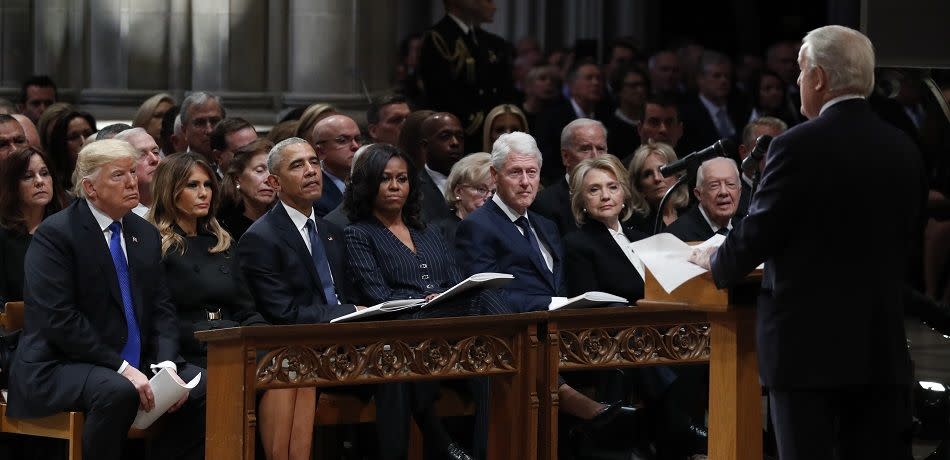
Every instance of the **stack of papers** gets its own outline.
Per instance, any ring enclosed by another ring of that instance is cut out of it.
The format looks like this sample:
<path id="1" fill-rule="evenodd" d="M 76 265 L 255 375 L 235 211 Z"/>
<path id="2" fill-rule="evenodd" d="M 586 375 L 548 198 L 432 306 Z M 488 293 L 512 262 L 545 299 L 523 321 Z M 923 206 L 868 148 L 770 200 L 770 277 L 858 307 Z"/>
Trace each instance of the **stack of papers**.
<path id="1" fill-rule="evenodd" d="M 708 271 L 688 261 L 689 257 L 693 250 L 720 246 L 725 239 L 723 235 L 717 234 L 708 240 L 696 246 L 691 246 L 669 233 L 660 233 L 651 237 L 631 243 L 631 246 L 657 281 L 666 292 L 670 293 L 687 281 Z"/>

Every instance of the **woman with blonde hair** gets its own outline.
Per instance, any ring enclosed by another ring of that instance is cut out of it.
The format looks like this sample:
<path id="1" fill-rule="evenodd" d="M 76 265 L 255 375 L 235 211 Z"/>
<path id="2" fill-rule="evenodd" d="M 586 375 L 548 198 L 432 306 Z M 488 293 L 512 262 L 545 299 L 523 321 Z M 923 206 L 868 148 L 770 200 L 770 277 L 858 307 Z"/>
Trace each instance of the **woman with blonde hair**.
<path id="1" fill-rule="evenodd" d="M 502 104 L 493 108 L 486 116 L 483 126 L 483 151 L 491 152 L 495 140 L 502 135 L 515 131 L 528 132 L 528 122 L 526 116 L 517 106 L 509 104 Z"/>
<path id="2" fill-rule="evenodd" d="M 444 196 L 449 206 L 451 214 L 435 221 L 433 225 L 438 227 L 450 248 L 454 247 L 455 233 L 459 223 L 470 213 L 481 206 L 495 194 L 495 183 L 490 173 L 491 159 L 491 153 L 477 152 L 466 156 L 461 159 L 452 167 L 446 182 Z"/>
<path id="3" fill-rule="evenodd" d="M 628 166 L 630 185 L 633 191 L 633 207 L 634 215 L 631 222 L 638 230 L 649 235 L 660 232 L 677 219 L 680 213 L 689 206 L 689 193 L 685 186 L 679 187 L 671 194 L 664 207 L 659 228 L 655 232 L 656 217 L 662 213 L 658 207 L 664 195 L 677 182 L 678 176 L 664 177 L 659 171 L 661 167 L 674 162 L 678 159 L 676 154 L 670 145 L 663 143 L 656 143 L 652 141 L 639 147 L 634 153 Z"/>
<path id="4" fill-rule="evenodd" d="M 294 136 L 301 138 L 312 144 L 312 131 L 317 122 L 331 115 L 338 113 L 335 107 L 329 104 L 323 103 L 315 103 L 308 107 L 300 117 Z"/>
<path id="5" fill-rule="evenodd" d="M 175 105 L 175 100 L 169 93 L 158 93 L 149 98 L 141 104 L 134 117 L 132 123 L 132 127 L 140 127 L 144 129 L 158 142 L 161 137 L 162 122 L 166 112 Z"/>

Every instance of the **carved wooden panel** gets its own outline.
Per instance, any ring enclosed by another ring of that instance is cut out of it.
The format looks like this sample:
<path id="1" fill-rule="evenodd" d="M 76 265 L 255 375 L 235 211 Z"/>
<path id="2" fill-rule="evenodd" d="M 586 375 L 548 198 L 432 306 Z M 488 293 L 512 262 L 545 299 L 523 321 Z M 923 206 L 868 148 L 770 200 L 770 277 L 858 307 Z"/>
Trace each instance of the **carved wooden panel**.
<path id="1" fill-rule="evenodd" d="M 681 361 L 703 361 L 709 359 L 709 327 L 707 323 L 664 326 L 638 326 L 626 328 L 595 328 L 576 330 L 561 330 L 559 334 L 560 342 L 560 368 L 613 364 L 621 365 L 665 363 Z"/>
<path id="2" fill-rule="evenodd" d="M 291 385 L 314 385 L 322 383 L 363 381 L 397 377 L 442 375 L 447 376 L 457 376 L 488 372 L 510 373 L 517 371 L 517 363 L 513 355 L 511 340 L 492 336 L 472 336 L 455 339 L 435 338 L 431 339 L 382 341 L 365 344 L 340 344 L 325 346 L 287 346 L 271 350 L 257 365 L 257 387 L 262 388 Z"/>

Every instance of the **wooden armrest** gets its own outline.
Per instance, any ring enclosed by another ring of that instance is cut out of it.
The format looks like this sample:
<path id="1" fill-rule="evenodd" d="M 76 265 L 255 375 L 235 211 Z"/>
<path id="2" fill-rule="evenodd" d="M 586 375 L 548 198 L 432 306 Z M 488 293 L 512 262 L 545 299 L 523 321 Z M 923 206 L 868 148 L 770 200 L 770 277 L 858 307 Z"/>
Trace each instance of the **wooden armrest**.
<path id="1" fill-rule="evenodd" d="M 12 332 L 23 328 L 24 318 L 24 302 L 20 301 L 14 302 L 6 302 L 4 310 L 0 315 L 0 324 L 8 331 Z"/>

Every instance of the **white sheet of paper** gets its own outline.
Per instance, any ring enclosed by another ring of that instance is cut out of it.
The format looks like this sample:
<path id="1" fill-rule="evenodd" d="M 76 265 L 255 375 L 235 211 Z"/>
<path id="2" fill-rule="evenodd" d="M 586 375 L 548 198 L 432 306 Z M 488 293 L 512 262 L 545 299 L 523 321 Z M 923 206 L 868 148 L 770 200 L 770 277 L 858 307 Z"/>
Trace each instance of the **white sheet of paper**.
<path id="1" fill-rule="evenodd" d="M 663 289 L 669 293 L 687 281 L 708 271 L 688 261 L 689 256 L 694 248 L 668 233 L 660 233 L 648 238 L 631 243 L 633 250 L 651 272 Z"/>
<path id="2" fill-rule="evenodd" d="M 164 368 L 149 380 L 155 402 L 155 406 L 151 411 L 147 412 L 140 409 L 137 414 L 133 422 L 132 426 L 137 429 L 143 430 L 147 428 L 156 420 L 167 411 L 179 400 L 199 383 L 201 376 L 200 372 L 191 381 L 182 386 L 171 377 L 167 368 Z"/>

